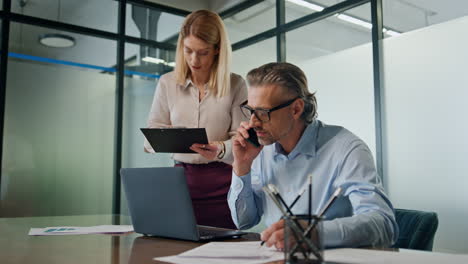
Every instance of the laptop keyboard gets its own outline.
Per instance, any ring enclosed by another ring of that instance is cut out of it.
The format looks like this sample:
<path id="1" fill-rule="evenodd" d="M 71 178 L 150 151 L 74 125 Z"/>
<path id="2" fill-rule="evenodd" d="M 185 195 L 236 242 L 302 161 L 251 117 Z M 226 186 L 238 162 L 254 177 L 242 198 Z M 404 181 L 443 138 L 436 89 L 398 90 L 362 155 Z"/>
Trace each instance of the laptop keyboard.
<path id="1" fill-rule="evenodd" d="M 213 228 L 206 228 L 202 227 L 198 227 L 200 238 L 204 240 L 208 239 L 225 238 L 233 237 L 237 237 L 246 233 L 235 230 L 217 230 Z"/>
<path id="2" fill-rule="evenodd" d="M 213 230 L 203 229 L 199 229 L 199 233 L 201 237 L 212 237 L 216 236 L 220 234 L 226 233 L 226 231 Z"/>

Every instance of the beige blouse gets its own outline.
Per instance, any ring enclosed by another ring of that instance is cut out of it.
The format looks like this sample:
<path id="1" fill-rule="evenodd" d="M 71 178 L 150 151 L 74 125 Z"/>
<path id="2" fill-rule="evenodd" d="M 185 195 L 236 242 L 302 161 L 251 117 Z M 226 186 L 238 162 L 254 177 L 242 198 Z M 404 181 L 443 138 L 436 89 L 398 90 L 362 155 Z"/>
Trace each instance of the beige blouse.
<path id="1" fill-rule="evenodd" d="M 235 133 L 241 122 L 246 120 L 239 107 L 241 103 L 247 100 L 247 88 L 244 79 L 237 74 L 231 73 L 231 86 L 229 95 L 219 98 L 210 93 L 210 89 L 205 89 L 205 97 L 199 102 L 199 89 L 192 84 L 191 80 L 187 80 L 184 86 L 176 83 L 174 71 L 161 76 L 156 89 L 147 124 L 148 128 L 155 128 L 171 126 L 176 127 L 199 128 L 206 128 L 208 138 L 209 142 L 216 141 L 224 141 L 226 148 L 226 153 L 221 161 L 230 164 L 233 162 L 231 138 Z M 198 154 L 183 154 L 177 153 L 172 155 L 172 158 L 177 161 L 194 164 L 200 164 L 213 162 Z M 149 144 L 145 139 L 145 148 L 153 152 Z"/>

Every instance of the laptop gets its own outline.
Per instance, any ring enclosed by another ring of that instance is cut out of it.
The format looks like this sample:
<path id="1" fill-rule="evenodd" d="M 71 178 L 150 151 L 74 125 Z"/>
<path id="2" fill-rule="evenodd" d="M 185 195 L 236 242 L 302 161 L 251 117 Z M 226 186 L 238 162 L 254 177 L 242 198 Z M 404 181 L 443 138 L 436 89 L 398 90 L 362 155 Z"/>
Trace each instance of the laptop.
<path id="1" fill-rule="evenodd" d="M 129 210 L 135 232 L 149 236 L 155 236 L 187 240 L 198 241 L 217 240 L 221 239 L 238 237 L 247 233 L 236 230 L 197 225 L 183 167 L 161 167 L 159 168 L 123 168 L 120 170 L 123 187 L 126 195 Z"/>

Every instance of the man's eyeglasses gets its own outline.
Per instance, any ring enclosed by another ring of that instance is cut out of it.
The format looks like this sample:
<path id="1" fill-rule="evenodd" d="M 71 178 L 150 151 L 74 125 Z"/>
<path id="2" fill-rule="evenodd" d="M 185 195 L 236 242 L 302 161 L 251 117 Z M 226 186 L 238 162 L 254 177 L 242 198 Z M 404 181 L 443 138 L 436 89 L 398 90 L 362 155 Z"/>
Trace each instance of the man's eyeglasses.
<path id="1" fill-rule="evenodd" d="M 247 105 L 248 101 L 246 101 L 240 105 L 241 110 L 245 117 L 249 118 L 250 119 L 252 115 L 253 114 L 254 114 L 256 118 L 263 122 L 267 122 L 270 121 L 270 113 L 277 110 L 284 108 L 292 104 L 295 100 L 299 98 L 300 97 L 297 97 L 277 106 L 270 109 L 264 109 L 260 108 L 254 109 Z"/>

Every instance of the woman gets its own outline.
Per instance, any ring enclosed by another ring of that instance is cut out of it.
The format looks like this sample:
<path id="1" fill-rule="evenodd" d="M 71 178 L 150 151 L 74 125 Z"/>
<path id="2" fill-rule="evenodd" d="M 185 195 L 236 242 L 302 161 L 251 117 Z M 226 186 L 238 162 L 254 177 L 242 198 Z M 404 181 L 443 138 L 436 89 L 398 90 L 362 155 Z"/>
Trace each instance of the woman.
<path id="1" fill-rule="evenodd" d="M 247 89 L 244 80 L 238 75 L 230 73 L 230 63 L 231 47 L 221 18 L 215 13 L 205 10 L 200 10 L 192 13 L 186 17 L 179 34 L 176 55 L 176 64 L 175 71 L 165 74 L 160 78 L 155 94 L 148 120 L 148 127 L 152 128 L 173 126 L 177 127 L 206 128 L 209 145 L 195 144 L 190 148 L 198 154 L 173 154 L 176 165 L 184 168 L 198 224 L 228 228 L 236 228 L 232 221 L 230 211 L 227 204 L 227 193 L 229 189 L 232 175 L 232 157 L 230 136 L 234 134 L 243 118 L 239 105 L 247 99 Z M 145 151 L 152 152 L 151 146 L 145 141 Z"/>

